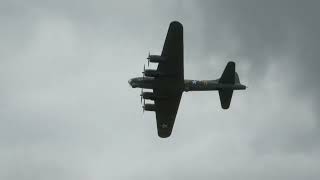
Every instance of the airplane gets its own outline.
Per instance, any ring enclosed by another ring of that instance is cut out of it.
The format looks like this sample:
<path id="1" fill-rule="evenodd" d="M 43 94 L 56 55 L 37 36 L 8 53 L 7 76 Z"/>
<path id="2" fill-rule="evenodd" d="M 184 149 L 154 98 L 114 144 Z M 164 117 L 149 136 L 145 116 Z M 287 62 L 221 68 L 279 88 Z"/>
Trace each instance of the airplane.
<path id="1" fill-rule="evenodd" d="M 157 69 L 146 69 L 144 68 L 142 77 L 133 78 L 128 81 L 132 88 L 141 88 L 141 102 L 143 98 L 143 111 L 155 111 L 156 116 L 158 136 L 165 139 L 171 135 L 181 98 L 183 92 L 194 91 L 218 91 L 222 108 L 227 109 L 229 108 L 233 92 L 233 90 L 245 90 L 246 86 L 241 84 L 237 73 L 235 70 L 235 62 L 232 61 L 228 62 L 220 78 L 213 80 L 184 80 L 184 63 L 183 40 L 183 27 L 181 23 L 176 21 L 170 23 L 161 55 L 150 55 L 147 57 L 148 63 L 158 63 Z M 149 103 L 145 103 L 146 98 L 148 100 L 154 101 L 154 104 Z M 144 92 L 143 89 L 152 89 L 152 92 Z"/>

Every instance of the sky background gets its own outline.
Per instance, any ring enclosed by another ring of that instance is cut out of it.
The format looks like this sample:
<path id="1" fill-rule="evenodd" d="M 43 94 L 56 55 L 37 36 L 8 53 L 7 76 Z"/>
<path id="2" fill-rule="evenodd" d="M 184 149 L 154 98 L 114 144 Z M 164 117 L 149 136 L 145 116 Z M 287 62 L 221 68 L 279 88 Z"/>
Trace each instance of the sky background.
<path id="1" fill-rule="evenodd" d="M 264 0 L 164 1 L 147 1 L 57 0 L 53 1 L 33 0 L 26 1 L 10 0 L 0 0 L 0 180 L 103 180 L 160 179 L 175 180 L 179 179 L 254 180 L 316 180 L 320 179 L 320 99 L 319 90 L 320 44 L 319 1 L 281 0 Z M 221 110 L 218 92 L 188 92 L 183 94 L 174 129 L 170 138 L 162 139 L 157 136 L 155 114 L 147 111 L 143 116 L 140 104 L 140 90 L 130 88 L 128 79 L 140 75 L 148 53 L 160 55 L 169 24 L 172 20 L 178 20 L 184 25 L 185 79 L 214 79 L 219 78 L 227 62 L 233 60 L 242 83 L 250 87 L 245 91 L 235 91 L 229 110 Z"/>

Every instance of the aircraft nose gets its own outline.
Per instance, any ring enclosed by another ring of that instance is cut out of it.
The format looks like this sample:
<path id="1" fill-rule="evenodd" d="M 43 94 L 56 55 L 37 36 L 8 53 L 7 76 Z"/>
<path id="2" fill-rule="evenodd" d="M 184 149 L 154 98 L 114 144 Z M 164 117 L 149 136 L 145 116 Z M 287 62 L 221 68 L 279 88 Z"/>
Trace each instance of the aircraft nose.
<path id="1" fill-rule="evenodd" d="M 132 80 L 134 79 L 129 79 L 128 81 L 129 85 L 133 88 L 135 88 L 135 86 L 136 86 L 134 81 Z"/>
<path id="2" fill-rule="evenodd" d="M 137 87 L 137 83 L 136 78 L 131 78 L 133 79 L 129 79 L 128 82 L 132 88 L 136 88 Z"/>

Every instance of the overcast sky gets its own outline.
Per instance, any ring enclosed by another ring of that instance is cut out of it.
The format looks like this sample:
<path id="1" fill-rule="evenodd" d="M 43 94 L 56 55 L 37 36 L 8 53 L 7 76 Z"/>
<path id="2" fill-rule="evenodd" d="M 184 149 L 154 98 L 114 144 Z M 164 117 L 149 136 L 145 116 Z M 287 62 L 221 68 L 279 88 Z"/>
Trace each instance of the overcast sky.
<path id="1" fill-rule="evenodd" d="M 63 0 L 48 1 L 36 0 L 23 1 L 13 0 L 0 0 L 0 180 L 103 180 L 160 179 L 175 180 L 179 179 L 254 180 L 320 180 L 320 114 L 318 110 L 320 106 L 319 84 L 320 52 L 319 1 L 281 0 L 264 0 L 166 1 L 137 1 Z M 148 53 L 160 55 L 169 24 L 173 20 L 179 20 L 184 25 L 185 69 L 185 79 L 214 79 L 219 78 L 227 62 L 233 60 L 242 83 L 250 87 L 245 91 L 235 91 L 229 110 L 222 110 L 217 92 L 188 92 L 183 95 L 172 136 L 164 140 L 157 136 L 155 114 L 148 112 L 142 114 L 139 94 L 141 90 L 129 88 L 128 79 L 140 75 Z"/>

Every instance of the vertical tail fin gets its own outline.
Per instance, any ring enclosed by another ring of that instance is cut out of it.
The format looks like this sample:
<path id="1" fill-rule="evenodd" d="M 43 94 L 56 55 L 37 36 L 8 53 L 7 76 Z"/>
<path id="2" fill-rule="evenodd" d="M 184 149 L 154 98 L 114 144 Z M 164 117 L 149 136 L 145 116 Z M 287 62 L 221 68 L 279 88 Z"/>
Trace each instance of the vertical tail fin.
<path id="1" fill-rule="evenodd" d="M 232 85 L 239 82 L 239 78 L 236 72 L 235 71 L 235 63 L 231 61 L 230 60 L 227 65 L 220 79 L 219 78 L 219 83 L 224 84 L 232 84 Z M 230 105 L 233 93 L 233 89 L 231 88 L 224 88 L 219 90 L 219 95 L 222 109 L 228 109 Z"/>
<path id="2" fill-rule="evenodd" d="M 241 84 L 240 81 L 239 77 L 236 71 L 235 74 L 235 84 Z"/>

